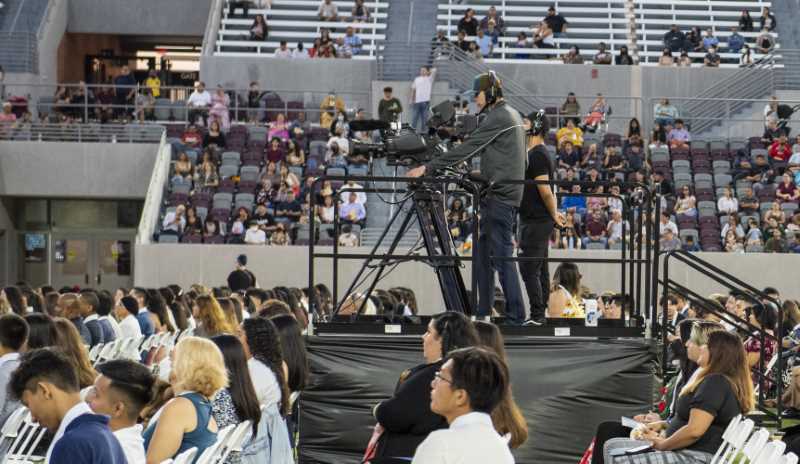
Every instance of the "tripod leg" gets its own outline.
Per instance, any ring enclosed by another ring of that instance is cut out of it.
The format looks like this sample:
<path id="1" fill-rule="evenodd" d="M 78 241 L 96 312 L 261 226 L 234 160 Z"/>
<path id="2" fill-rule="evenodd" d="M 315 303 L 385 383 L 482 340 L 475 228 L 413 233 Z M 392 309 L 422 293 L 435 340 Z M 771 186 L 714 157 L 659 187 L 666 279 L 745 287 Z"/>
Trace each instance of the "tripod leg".
<path id="1" fill-rule="evenodd" d="M 370 252 L 370 256 L 375 256 L 377 252 L 387 235 L 391 227 L 403 211 L 403 207 L 408 200 L 405 200 L 399 205 L 397 210 L 393 213 L 388 222 L 387 225 Z M 356 276 L 352 281 L 341 301 L 337 305 L 333 313 L 333 316 L 337 315 L 346 299 L 355 289 L 356 284 L 359 282 L 366 269 L 374 258 L 366 258 Z"/>

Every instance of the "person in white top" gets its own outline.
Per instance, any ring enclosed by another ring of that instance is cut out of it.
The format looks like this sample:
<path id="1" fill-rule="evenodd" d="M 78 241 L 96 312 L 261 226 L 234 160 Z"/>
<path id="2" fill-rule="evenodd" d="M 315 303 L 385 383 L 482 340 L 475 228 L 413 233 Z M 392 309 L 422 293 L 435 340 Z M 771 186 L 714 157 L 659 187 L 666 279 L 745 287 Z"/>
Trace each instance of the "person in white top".
<path id="1" fill-rule="evenodd" d="M 97 365 L 96 369 L 99 374 L 85 399 L 94 413 L 109 416 L 109 427 L 119 441 L 128 463 L 146 463 L 146 456 L 142 434 L 142 425 L 136 423 L 141 411 L 152 399 L 152 389 L 154 382 L 154 378 L 147 367 L 137 362 L 129 360 L 113 360 Z"/>
<path id="2" fill-rule="evenodd" d="M 509 373 L 507 365 L 496 353 L 482 348 L 471 347 L 452 351 L 440 371 L 436 373 L 431 386 L 431 410 L 445 418 L 450 425 L 449 429 L 433 431 L 417 448 L 412 464 L 511 464 L 515 462 L 505 439 L 494 429 L 490 414 L 509 392 Z"/>
<path id="3" fill-rule="evenodd" d="M 308 51 L 304 49 L 304 47 L 303 42 L 298 42 L 297 47 L 292 53 L 292 58 L 295 59 L 309 59 L 310 57 Z"/>
<path id="4" fill-rule="evenodd" d="M 122 338 L 138 338 L 142 336 L 141 328 L 136 316 L 138 313 L 139 309 L 137 301 L 131 296 L 122 297 L 115 308 L 115 314 L 120 321 L 119 326 Z"/>
<path id="5" fill-rule="evenodd" d="M 355 191 L 356 195 L 356 202 L 360 204 L 365 205 L 367 201 L 366 193 L 363 190 L 363 186 L 354 182 L 355 181 L 350 180 L 342 187 L 340 195 L 340 201 L 343 203 L 349 203 L 349 196 L 351 192 Z M 350 189 L 346 191 L 344 189 Z"/>
<path id="6" fill-rule="evenodd" d="M 288 48 L 287 41 L 284 40 L 279 43 L 279 48 L 275 50 L 274 55 L 275 58 L 286 58 L 284 59 L 292 58 L 292 51 Z"/>
<path id="7" fill-rule="evenodd" d="M 724 190 L 724 195 L 719 198 L 717 208 L 720 213 L 730 214 L 734 214 L 738 212 L 738 202 L 737 198 L 733 197 L 732 192 L 730 187 L 726 187 Z"/>
<path id="8" fill-rule="evenodd" d="M 189 120 L 192 124 L 196 122 L 198 116 L 202 117 L 206 128 L 207 126 L 208 111 L 211 105 L 212 101 L 210 93 L 205 88 L 205 83 L 201 81 L 194 82 L 194 90 L 190 95 L 187 104 L 189 108 Z"/>
<path id="9" fill-rule="evenodd" d="M 266 235 L 264 230 L 260 229 L 258 224 L 255 220 L 251 220 L 248 228 L 245 234 L 244 242 L 248 244 L 259 245 L 264 245 L 266 242 Z"/>
<path id="10" fill-rule="evenodd" d="M 267 319 L 258 317 L 244 320 L 241 325 L 242 329 L 240 339 L 248 359 L 247 363 L 259 404 L 263 406 L 278 404 L 281 410 L 288 402 L 288 391 L 287 387 L 288 369 L 281 355 L 280 335 L 272 322 Z"/>
<path id="11" fill-rule="evenodd" d="M 411 126 L 421 133 L 425 131 L 431 99 L 432 89 L 437 70 L 426 66 L 421 68 L 419 76 L 414 79 L 411 89 L 412 117 Z"/>

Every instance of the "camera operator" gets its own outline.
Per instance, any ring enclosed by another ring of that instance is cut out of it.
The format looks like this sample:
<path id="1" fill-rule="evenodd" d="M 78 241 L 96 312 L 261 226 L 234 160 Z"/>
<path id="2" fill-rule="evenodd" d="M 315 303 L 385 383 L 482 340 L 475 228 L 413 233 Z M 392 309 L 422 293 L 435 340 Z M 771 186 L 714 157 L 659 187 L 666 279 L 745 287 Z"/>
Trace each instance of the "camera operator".
<path id="1" fill-rule="evenodd" d="M 524 179 L 548 182 L 540 184 L 529 184 L 524 186 L 524 195 L 520 207 L 520 251 L 519 256 L 529 258 L 541 258 L 540 260 L 519 262 L 519 270 L 529 298 L 530 310 L 530 325 L 543 325 L 545 321 L 545 312 L 549 296 L 549 287 L 550 283 L 547 260 L 550 236 L 556 224 L 563 228 L 565 221 L 563 215 L 557 211 L 557 203 L 553 188 L 553 168 L 544 144 L 544 138 L 549 130 L 549 123 L 544 111 L 532 112 L 524 121 L 525 127 L 528 138 L 528 163 Z"/>
<path id="2" fill-rule="evenodd" d="M 411 177 L 419 177 L 426 174 L 433 175 L 438 170 L 456 165 L 475 156 L 481 156 L 481 173 L 491 182 L 488 195 L 481 199 L 480 237 L 477 241 L 478 251 L 473 264 L 473 272 L 478 272 L 479 307 L 477 313 L 479 317 L 490 316 L 494 301 L 494 272 L 478 271 L 491 268 L 498 272 L 502 289 L 506 300 L 506 316 L 509 324 L 522 324 L 526 318 L 516 266 L 511 261 L 499 259 L 490 263 L 490 256 L 506 258 L 513 256 L 512 228 L 523 193 L 523 185 L 495 184 L 502 181 L 522 180 L 525 169 L 525 135 L 520 114 L 503 100 L 501 83 L 492 71 L 475 77 L 473 88 L 476 102 L 484 119 L 473 133 L 451 151 L 440 154 L 427 164 L 410 170 L 407 175 Z"/>

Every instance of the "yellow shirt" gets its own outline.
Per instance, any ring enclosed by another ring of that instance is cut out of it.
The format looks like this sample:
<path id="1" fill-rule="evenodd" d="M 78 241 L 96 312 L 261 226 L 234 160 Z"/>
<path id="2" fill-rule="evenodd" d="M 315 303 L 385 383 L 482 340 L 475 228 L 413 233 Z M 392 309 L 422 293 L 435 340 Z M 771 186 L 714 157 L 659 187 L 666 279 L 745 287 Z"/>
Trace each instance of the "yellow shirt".
<path id="1" fill-rule="evenodd" d="M 583 134 L 581 129 L 577 127 L 571 129 L 565 126 L 558 130 L 556 134 L 556 138 L 558 142 L 559 148 L 565 141 L 569 141 L 576 147 L 581 147 L 583 143 Z"/>
<path id="2" fill-rule="evenodd" d="M 565 293 L 568 299 L 566 304 L 562 312 L 562 318 L 585 318 L 584 306 L 581 299 L 573 295 L 569 292 L 563 287 L 559 285 L 559 289 Z"/>
<path id="3" fill-rule="evenodd" d="M 152 92 L 153 97 L 158 98 L 160 97 L 160 87 L 161 83 L 159 77 L 148 77 L 145 82 L 146 87 L 150 88 Z"/>

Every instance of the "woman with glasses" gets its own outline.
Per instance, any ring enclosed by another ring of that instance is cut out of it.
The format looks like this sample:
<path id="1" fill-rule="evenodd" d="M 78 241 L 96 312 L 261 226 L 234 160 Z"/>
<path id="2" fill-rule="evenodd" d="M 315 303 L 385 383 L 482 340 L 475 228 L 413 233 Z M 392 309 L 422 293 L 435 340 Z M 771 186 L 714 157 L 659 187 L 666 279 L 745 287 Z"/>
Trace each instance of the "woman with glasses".
<path id="1" fill-rule="evenodd" d="M 424 363 L 402 373 L 392 397 L 374 406 L 373 413 L 378 422 L 364 458 L 412 458 L 418 446 L 431 432 L 448 427 L 447 420 L 431 411 L 431 383 L 443 364 L 444 359 L 451 350 L 478 345 L 479 341 L 476 330 L 471 321 L 463 314 L 454 312 L 447 312 L 436 315 L 432 318 L 423 337 L 423 349 Z"/>

